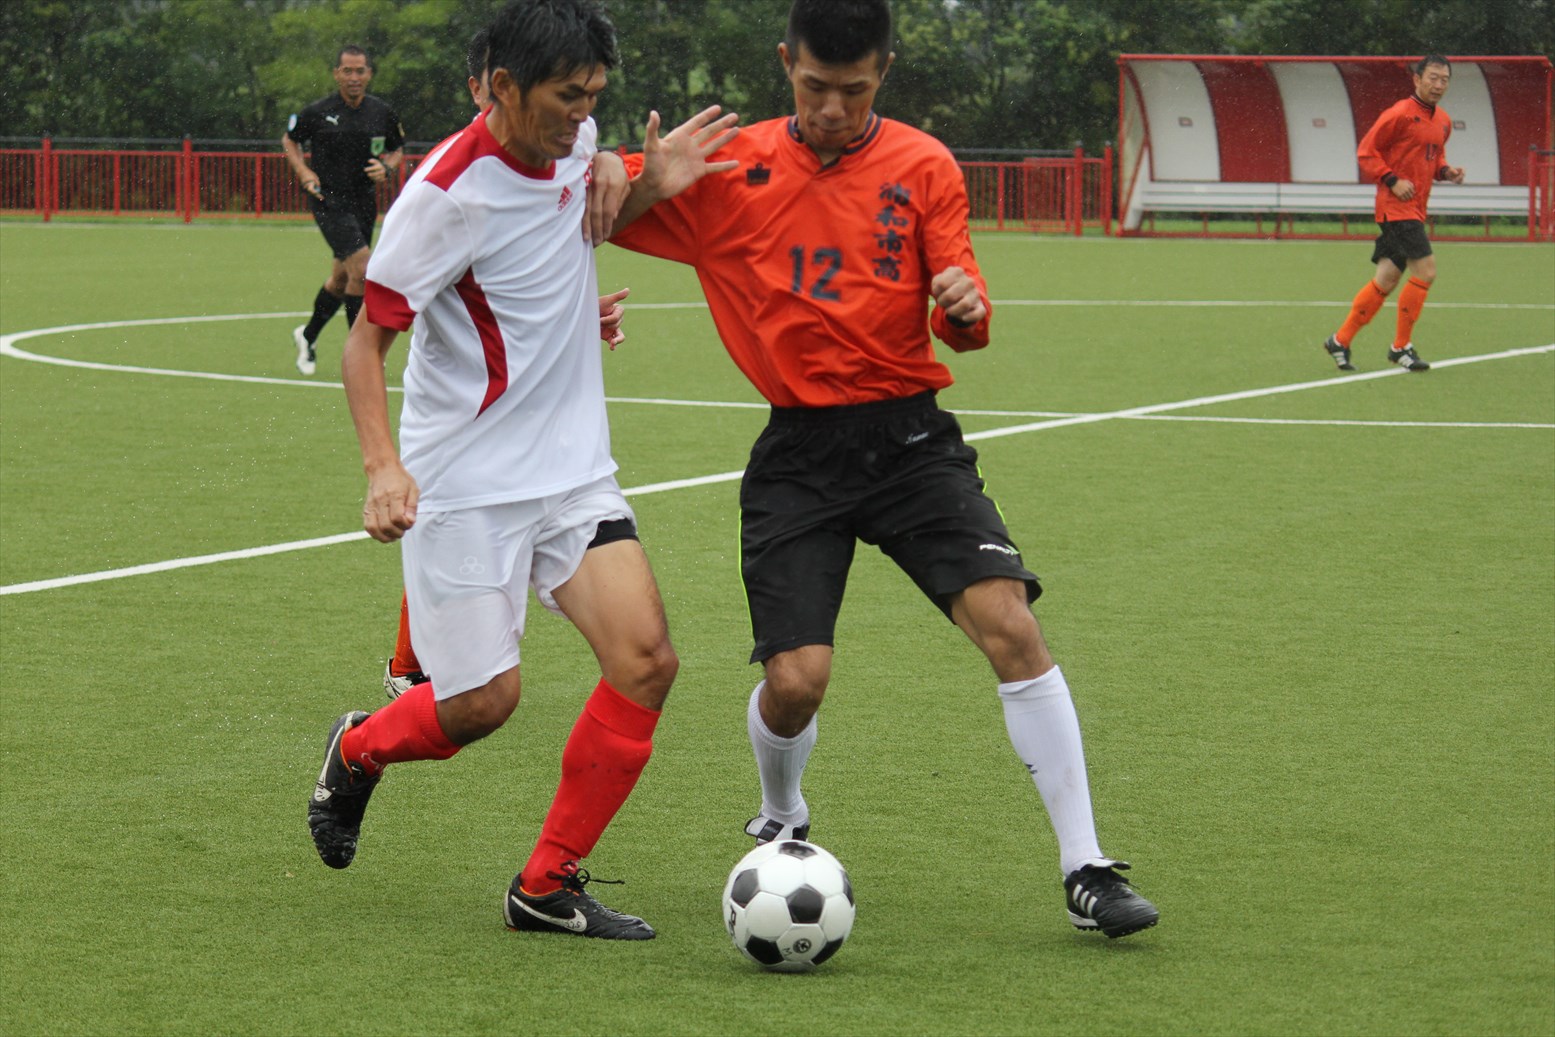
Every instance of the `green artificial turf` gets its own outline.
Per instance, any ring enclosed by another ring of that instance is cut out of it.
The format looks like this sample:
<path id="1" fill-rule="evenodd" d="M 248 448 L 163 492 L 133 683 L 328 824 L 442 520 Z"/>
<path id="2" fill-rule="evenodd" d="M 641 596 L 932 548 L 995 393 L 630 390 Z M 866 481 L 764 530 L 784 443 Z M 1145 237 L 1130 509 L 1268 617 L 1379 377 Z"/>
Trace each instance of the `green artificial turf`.
<path id="1" fill-rule="evenodd" d="M 814 974 L 767 975 L 738 956 L 720 927 L 719 894 L 759 795 L 743 727 L 753 670 L 737 566 L 736 483 L 726 481 L 633 495 L 683 664 L 643 780 L 587 864 L 596 876 L 627 880 L 601 897 L 654 923 L 659 940 L 627 946 L 505 931 L 498 900 L 535 838 L 557 777 L 561 745 L 598 672 L 567 623 L 533 608 L 524 653 L 525 702 L 505 729 L 446 763 L 395 766 L 373 798 L 356 864 L 336 873 L 317 861 L 303 817 L 329 723 L 347 708 L 375 708 L 399 613 L 398 551 L 364 540 L 16 594 L 24 583 L 355 532 L 364 479 L 338 379 L 342 321 L 325 330 L 315 379 L 295 375 L 289 316 L 79 330 L 15 341 L 16 348 L 111 370 L 0 359 L 0 900 L 0 1034 L 1551 1034 L 1555 1018 L 1555 354 L 1547 351 L 1380 378 L 1392 304 L 1356 342 L 1358 377 L 1338 375 L 1319 346 L 1369 273 L 1366 243 L 1071 239 L 982 234 L 975 241 L 996 307 L 990 349 L 947 358 L 959 382 L 942 396 L 973 436 L 1085 414 L 1113 416 L 976 440 L 989 486 L 1047 591 L 1036 608 L 1080 709 L 1101 840 L 1163 911 L 1159 927 L 1117 942 L 1073 931 L 1064 914 L 1054 841 L 1034 788 L 1006 742 L 992 675 L 980 656 L 879 554 L 861 549 L 841 621 L 835 670 L 806 784 L 818 841 L 848 865 L 860 906 L 850 943 Z M 311 226 L 36 225 L 0 223 L 0 334 L 115 321 L 304 311 L 326 270 L 326 251 Z M 722 351 L 703 309 L 689 271 L 605 247 L 601 287 L 631 286 L 626 344 L 605 358 L 615 446 L 627 490 L 738 470 L 765 418 L 759 407 L 674 407 L 663 400 L 760 403 Z M 1433 362 L 1555 344 L 1555 248 L 1446 243 L 1415 344 Z M 131 372 L 125 366 L 276 379 L 247 383 Z M 1229 401 L 1205 397 L 1313 384 Z"/>

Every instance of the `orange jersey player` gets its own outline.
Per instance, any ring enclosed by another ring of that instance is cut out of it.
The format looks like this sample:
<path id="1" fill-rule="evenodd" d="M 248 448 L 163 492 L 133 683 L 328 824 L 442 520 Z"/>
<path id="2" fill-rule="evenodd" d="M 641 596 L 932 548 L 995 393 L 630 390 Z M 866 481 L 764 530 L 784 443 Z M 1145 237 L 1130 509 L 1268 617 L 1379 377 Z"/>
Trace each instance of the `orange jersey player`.
<path id="1" fill-rule="evenodd" d="M 1376 315 L 1407 269 L 1410 278 L 1399 298 L 1395 337 L 1388 354 L 1389 361 L 1411 372 L 1426 371 L 1431 366 L 1417 355 L 1410 338 L 1436 274 L 1435 259 L 1425 228 L 1429 195 L 1434 181 L 1464 182 L 1464 170 L 1448 164 L 1444 150 L 1451 131 L 1451 120 L 1439 105 L 1450 84 L 1451 68 L 1446 58 L 1431 54 L 1416 64 L 1412 73 L 1416 92 L 1384 111 L 1361 141 L 1356 154 L 1362 174 L 1377 185 L 1375 215 L 1380 231 L 1371 257 L 1377 271 L 1355 297 L 1347 320 L 1323 345 L 1340 371 L 1353 371 L 1350 347 L 1355 335 Z"/>
<path id="2" fill-rule="evenodd" d="M 830 680 L 835 626 L 857 541 L 880 547 L 990 660 L 1011 743 L 1030 771 L 1056 833 L 1069 918 L 1076 927 L 1118 937 L 1155 925 L 1159 911 L 1119 874 L 1128 864 L 1102 855 L 1095 829 L 1080 733 L 1070 692 L 1029 606 L 1041 591 L 980 479 L 976 454 L 934 395 L 953 379 L 932 348 L 931 335 L 959 352 L 987 346 L 992 307 L 970 243 L 964 176 L 948 150 L 927 134 L 874 113 L 873 100 L 893 60 L 891 14 L 886 0 L 795 0 L 779 54 L 794 91 L 795 115 L 746 127 L 718 156 L 740 162 L 736 172 L 700 178 L 676 198 L 660 200 L 683 186 L 644 172 L 635 179 L 612 240 L 625 247 L 694 266 L 728 354 L 772 405 L 770 422 L 755 444 L 741 485 L 741 565 L 755 642 L 750 658 L 765 670 L 747 705 L 747 726 L 762 790 L 761 808 L 744 829 L 759 842 L 808 836 L 811 818 L 799 784 L 817 737 L 816 715 Z M 651 115 L 643 164 L 660 149 Z"/>
<path id="3" fill-rule="evenodd" d="M 991 307 L 969 240 L 964 176 L 945 147 L 924 132 L 869 112 L 857 137 L 843 144 L 838 159 L 827 166 L 801 136 L 797 118 L 769 120 L 746 128 L 724 154 L 740 158 L 741 172 L 703 180 L 693 191 L 660 205 L 612 239 L 624 247 L 695 266 L 723 341 L 733 360 L 768 401 L 777 407 L 823 407 L 899 398 L 948 387 L 953 376 L 935 357 L 930 332 L 958 352 L 987 346 Z M 961 270 L 967 301 L 980 303 L 981 315 L 963 327 L 938 306 L 925 322 L 925 305 L 936 273 Z M 629 172 L 639 172 L 642 155 L 628 157 Z"/>

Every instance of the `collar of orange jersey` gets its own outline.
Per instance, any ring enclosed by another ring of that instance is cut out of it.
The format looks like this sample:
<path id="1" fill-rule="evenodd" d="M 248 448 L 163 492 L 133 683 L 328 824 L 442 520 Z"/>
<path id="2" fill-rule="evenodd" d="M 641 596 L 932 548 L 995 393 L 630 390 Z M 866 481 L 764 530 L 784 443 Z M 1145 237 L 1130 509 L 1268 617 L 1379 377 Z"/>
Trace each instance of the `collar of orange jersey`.
<path id="1" fill-rule="evenodd" d="M 1424 109 L 1430 115 L 1434 116 L 1437 106 L 1420 98 L 1418 94 L 1414 94 L 1410 97 L 1418 106 Z"/>
<path id="2" fill-rule="evenodd" d="M 847 143 L 840 153 L 839 158 L 857 153 L 867 147 L 878 136 L 883 120 L 878 114 L 871 111 L 864 129 Z M 787 124 L 787 133 L 791 140 L 808 148 L 799 130 L 797 116 L 791 116 Z"/>

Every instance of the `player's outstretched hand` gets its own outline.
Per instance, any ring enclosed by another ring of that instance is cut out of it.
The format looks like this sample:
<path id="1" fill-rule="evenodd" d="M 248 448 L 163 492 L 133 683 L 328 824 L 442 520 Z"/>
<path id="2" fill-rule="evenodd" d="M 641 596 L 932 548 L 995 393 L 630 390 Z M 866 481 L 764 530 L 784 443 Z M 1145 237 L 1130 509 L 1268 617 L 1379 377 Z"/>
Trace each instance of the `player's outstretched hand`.
<path id="1" fill-rule="evenodd" d="M 420 490 L 414 479 L 402 465 L 397 462 L 374 470 L 369 477 L 369 485 L 363 508 L 363 527 L 374 539 L 384 543 L 392 543 L 402 538 L 415 522 Z"/>
<path id="2" fill-rule="evenodd" d="M 624 318 L 625 310 L 621 303 L 629 294 L 630 288 L 624 288 L 618 291 L 599 298 L 600 338 L 613 350 L 626 339 L 621 327 Z"/>
<path id="3" fill-rule="evenodd" d="M 630 179 L 620 156 L 613 152 L 603 151 L 595 154 L 592 165 L 591 181 L 587 191 L 586 211 L 583 232 L 593 246 L 597 246 L 608 239 L 617 216 L 631 189 Z"/>
<path id="4" fill-rule="evenodd" d="M 709 173 L 725 172 L 738 168 L 738 160 L 711 162 L 707 158 L 738 136 L 738 114 L 732 112 L 720 117 L 721 107 L 714 105 L 698 113 L 664 136 L 659 136 L 660 118 L 658 111 L 651 111 L 645 126 L 643 170 L 633 189 L 646 189 L 651 200 L 656 202 L 675 196 Z"/>
<path id="5" fill-rule="evenodd" d="M 930 290 L 934 302 L 952 322 L 963 327 L 969 327 L 978 323 L 987 315 L 987 309 L 974 279 L 958 266 L 951 266 L 937 273 L 931 281 Z"/>

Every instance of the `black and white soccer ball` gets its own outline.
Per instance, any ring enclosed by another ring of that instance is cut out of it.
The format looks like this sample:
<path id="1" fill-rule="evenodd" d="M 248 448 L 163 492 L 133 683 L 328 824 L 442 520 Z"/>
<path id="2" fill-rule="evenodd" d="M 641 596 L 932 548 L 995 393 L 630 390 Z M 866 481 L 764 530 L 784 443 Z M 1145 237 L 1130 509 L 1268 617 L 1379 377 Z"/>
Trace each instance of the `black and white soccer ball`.
<path id="1" fill-rule="evenodd" d="M 797 840 L 782 840 L 761 844 L 739 861 L 730 874 L 723 893 L 723 919 L 735 946 L 746 956 L 769 970 L 791 972 L 806 971 L 829 959 L 840 948 L 852 929 L 856 912 L 853 891 L 846 871 L 834 856 L 817 845 Z"/>

